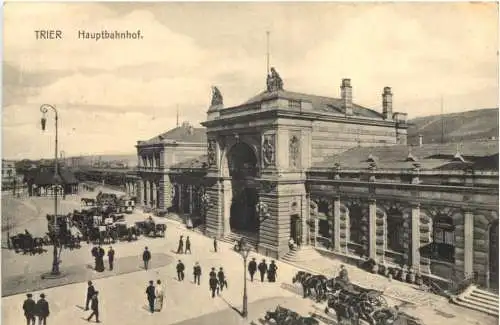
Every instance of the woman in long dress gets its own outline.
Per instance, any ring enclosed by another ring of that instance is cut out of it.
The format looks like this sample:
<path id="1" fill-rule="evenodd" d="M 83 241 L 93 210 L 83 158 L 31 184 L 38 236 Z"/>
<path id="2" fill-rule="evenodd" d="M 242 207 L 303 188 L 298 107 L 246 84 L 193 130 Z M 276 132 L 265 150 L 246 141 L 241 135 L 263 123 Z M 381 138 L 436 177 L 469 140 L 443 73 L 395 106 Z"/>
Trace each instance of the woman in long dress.
<path id="1" fill-rule="evenodd" d="M 163 284 L 162 285 L 161 280 L 157 280 L 156 293 L 155 292 L 156 297 L 155 304 L 155 311 L 160 311 L 162 310 L 165 292 L 165 290 Z"/>

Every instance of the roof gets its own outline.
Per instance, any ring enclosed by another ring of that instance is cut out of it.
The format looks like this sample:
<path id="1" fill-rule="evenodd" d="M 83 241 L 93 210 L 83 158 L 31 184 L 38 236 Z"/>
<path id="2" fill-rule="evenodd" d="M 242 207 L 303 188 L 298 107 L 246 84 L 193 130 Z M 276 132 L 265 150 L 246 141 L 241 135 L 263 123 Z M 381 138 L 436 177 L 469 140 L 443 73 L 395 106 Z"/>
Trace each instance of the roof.
<path id="1" fill-rule="evenodd" d="M 282 90 L 284 91 L 271 92 L 265 91 L 251 98 L 242 105 L 246 105 L 261 102 L 269 99 L 280 98 L 295 100 L 308 101 L 312 103 L 313 110 L 319 112 L 327 112 L 340 114 L 344 114 L 344 110 L 342 108 L 342 100 L 339 98 L 334 98 L 307 94 Z M 376 111 L 353 103 L 353 115 L 357 116 L 382 119 L 383 115 Z"/>
<path id="2" fill-rule="evenodd" d="M 25 177 L 25 181 L 30 181 L 37 185 L 48 185 L 55 184 L 54 177 L 54 167 L 41 167 L 43 168 L 32 169 L 26 172 Z M 59 172 L 61 179 L 62 184 L 78 184 L 79 182 L 78 180 L 71 171 L 64 169 L 60 169 Z"/>
<path id="3" fill-rule="evenodd" d="M 200 169 L 207 168 L 208 166 L 208 156 L 205 154 L 192 159 L 185 160 L 174 165 L 169 168 L 171 169 Z"/>
<path id="4" fill-rule="evenodd" d="M 469 168 L 473 168 L 477 170 L 498 170 L 498 141 L 472 141 L 459 144 L 455 143 L 435 144 L 425 144 L 421 147 L 411 147 L 404 145 L 385 146 L 375 147 L 357 147 L 338 154 L 327 157 L 324 160 L 313 165 L 313 168 L 330 168 L 337 164 L 342 168 L 363 169 L 369 168 L 370 161 L 369 160 L 370 154 L 378 169 L 403 169 L 412 168 L 414 163 L 417 161 L 422 169 L 434 169 L 449 170 Z M 457 152 L 457 146 L 460 154 L 464 161 L 455 156 Z M 408 159 L 410 152 L 413 159 Z"/>
<path id="5" fill-rule="evenodd" d="M 158 135 L 148 140 L 140 142 L 139 145 L 160 143 L 164 140 L 168 140 L 181 142 L 200 143 L 206 143 L 206 128 L 195 128 L 190 125 L 185 121 L 182 126 L 177 127 Z"/>

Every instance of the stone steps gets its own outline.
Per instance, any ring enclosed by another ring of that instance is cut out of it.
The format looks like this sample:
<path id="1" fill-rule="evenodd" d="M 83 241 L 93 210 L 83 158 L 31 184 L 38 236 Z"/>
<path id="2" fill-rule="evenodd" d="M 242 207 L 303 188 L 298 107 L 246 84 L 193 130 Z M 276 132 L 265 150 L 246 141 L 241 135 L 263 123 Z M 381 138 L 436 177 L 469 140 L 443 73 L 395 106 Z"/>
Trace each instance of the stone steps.
<path id="1" fill-rule="evenodd" d="M 295 264 L 299 264 L 306 263 L 309 261 L 317 259 L 323 256 L 318 252 L 317 252 L 315 248 L 311 246 L 305 246 L 301 247 L 292 249 L 280 259 L 284 261 Z"/>
<path id="2" fill-rule="evenodd" d="M 492 316 L 499 317 L 499 297 L 495 294 L 478 288 L 474 285 L 472 285 L 461 294 L 451 300 L 456 304 L 466 308 L 472 309 L 478 311 L 483 312 Z"/>
<path id="3" fill-rule="evenodd" d="M 244 237 L 246 242 L 255 250 L 257 249 L 258 244 L 258 240 L 255 236 L 251 235 L 252 234 L 247 235 L 240 233 L 235 233 L 231 232 L 221 238 L 220 241 L 232 244 L 233 245 L 243 237 Z"/>

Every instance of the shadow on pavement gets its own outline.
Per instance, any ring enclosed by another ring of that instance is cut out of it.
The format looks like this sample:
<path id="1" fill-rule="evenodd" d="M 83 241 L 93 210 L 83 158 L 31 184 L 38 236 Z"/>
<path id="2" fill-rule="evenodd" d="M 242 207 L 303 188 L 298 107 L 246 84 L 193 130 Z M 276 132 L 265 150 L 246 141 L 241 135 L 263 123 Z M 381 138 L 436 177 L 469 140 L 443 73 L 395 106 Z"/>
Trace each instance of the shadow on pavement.
<path id="1" fill-rule="evenodd" d="M 41 279 L 42 274 L 47 272 L 40 272 L 11 276 L 2 278 L 2 297 L 35 291 L 71 284 L 83 282 L 90 280 L 103 278 L 140 271 L 144 271 L 141 258 L 134 256 L 119 258 L 115 261 L 115 266 L 113 271 L 106 270 L 101 273 L 95 272 L 92 267 L 87 264 L 73 265 L 66 268 L 61 264 L 61 272 L 65 275 L 61 278 L 55 279 Z M 175 259 L 170 256 L 165 254 L 160 253 L 153 256 L 149 269 L 154 269 L 166 266 L 172 263 Z"/>

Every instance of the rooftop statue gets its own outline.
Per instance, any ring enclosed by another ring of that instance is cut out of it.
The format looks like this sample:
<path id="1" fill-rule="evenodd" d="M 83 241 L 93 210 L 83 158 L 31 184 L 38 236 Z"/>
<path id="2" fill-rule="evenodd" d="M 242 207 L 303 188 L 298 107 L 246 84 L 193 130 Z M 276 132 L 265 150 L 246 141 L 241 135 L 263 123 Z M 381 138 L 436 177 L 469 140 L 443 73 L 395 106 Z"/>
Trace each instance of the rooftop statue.
<path id="1" fill-rule="evenodd" d="M 223 97 L 220 91 L 219 90 L 216 86 L 213 86 L 212 89 L 212 95 L 211 106 L 223 105 Z"/>
<path id="2" fill-rule="evenodd" d="M 283 90 L 283 81 L 273 66 L 270 70 L 270 74 L 268 74 L 267 79 L 267 90 L 268 92 L 272 92 L 276 91 Z"/>

